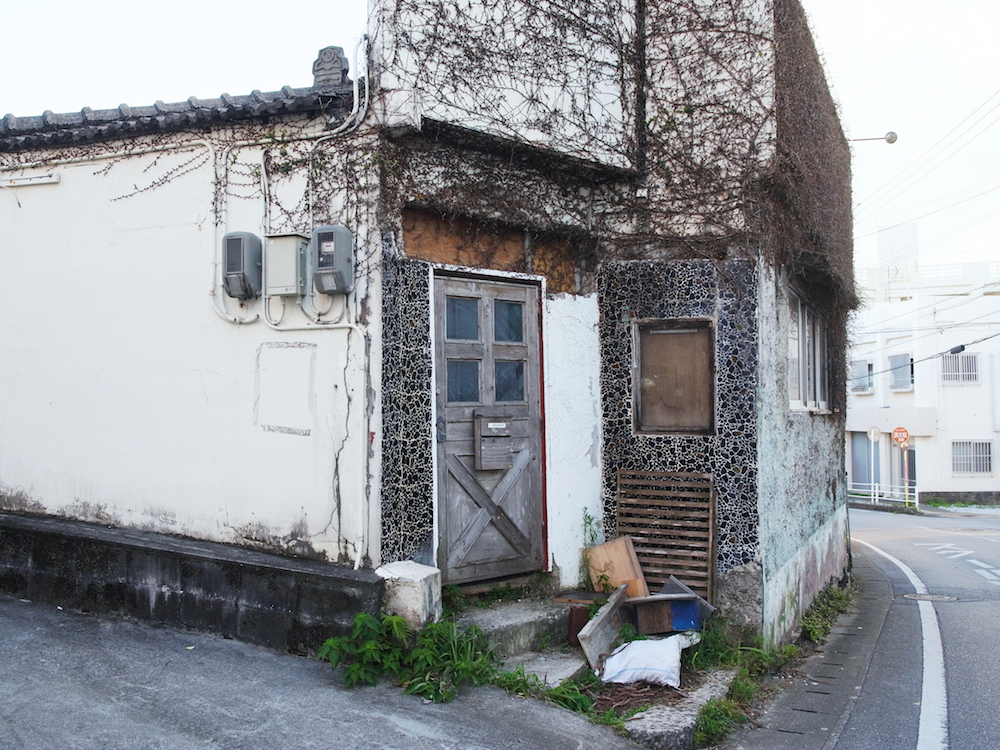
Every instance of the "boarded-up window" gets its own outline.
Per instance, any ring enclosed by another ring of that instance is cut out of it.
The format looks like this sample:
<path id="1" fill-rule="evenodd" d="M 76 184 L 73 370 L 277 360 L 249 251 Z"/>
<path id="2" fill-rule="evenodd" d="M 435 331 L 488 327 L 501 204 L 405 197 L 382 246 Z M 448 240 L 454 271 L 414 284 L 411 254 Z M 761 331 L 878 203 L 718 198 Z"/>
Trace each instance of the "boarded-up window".
<path id="1" fill-rule="evenodd" d="M 659 320 L 638 322 L 636 326 L 636 361 L 634 385 L 635 409 L 635 427 L 638 432 L 667 432 L 708 433 L 713 430 L 714 401 L 713 346 L 711 322 L 704 320 Z"/>

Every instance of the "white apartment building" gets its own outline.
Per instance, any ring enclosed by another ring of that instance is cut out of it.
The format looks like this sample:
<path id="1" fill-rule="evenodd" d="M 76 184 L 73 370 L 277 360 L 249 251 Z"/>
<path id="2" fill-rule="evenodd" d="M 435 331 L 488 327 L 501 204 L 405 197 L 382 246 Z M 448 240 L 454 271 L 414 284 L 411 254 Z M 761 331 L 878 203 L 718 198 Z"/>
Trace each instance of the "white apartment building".
<path id="1" fill-rule="evenodd" d="M 998 369 L 1000 365 L 1000 261 L 922 267 L 913 259 L 904 263 L 859 270 L 857 280 L 862 305 L 853 320 L 848 361 L 847 466 L 850 494 L 870 496 L 873 491 L 891 499 L 919 498 L 921 502 L 933 499 L 990 503 L 1000 502 L 1000 475 L 997 470 L 1000 409 L 998 402 Z M 869 441 L 869 430 L 877 440 Z"/>

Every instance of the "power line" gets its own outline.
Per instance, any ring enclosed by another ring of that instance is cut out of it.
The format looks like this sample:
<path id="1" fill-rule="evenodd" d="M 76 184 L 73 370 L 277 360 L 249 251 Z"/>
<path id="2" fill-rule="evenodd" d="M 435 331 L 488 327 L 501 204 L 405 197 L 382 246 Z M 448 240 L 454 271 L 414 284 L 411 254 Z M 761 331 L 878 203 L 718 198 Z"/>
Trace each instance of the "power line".
<path id="1" fill-rule="evenodd" d="M 855 205 L 859 208 L 880 195 L 884 190 L 909 172 L 915 172 L 924 167 L 918 164 L 931 152 L 1000 93 L 999 89 L 931 146 L 906 167 L 886 182 L 872 194 Z M 998 107 L 1000 107 L 1000 102 L 991 108 L 948 144 L 945 148 L 951 145 L 959 138 L 981 121 Z M 868 209 L 868 213 L 864 214 L 865 217 L 878 208 L 878 204 L 874 209 Z M 943 148 L 939 153 L 934 155 L 933 159 L 944 152 Z M 886 203 L 882 199 L 881 204 Z"/>
<path id="2" fill-rule="evenodd" d="M 1000 186 L 994 187 L 949 205 L 926 213 L 903 222 L 879 229 L 857 237 L 854 239 L 861 239 L 875 235 L 918 220 L 946 210 L 962 204 L 963 203 L 994 191 L 1000 190 Z"/>
<path id="3" fill-rule="evenodd" d="M 913 365 L 933 359 L 940 358 L 948 354 L 959 353 L 969 347 L 990 339 L 1000 336 L 1000 332 L 976 340 L 969 343 L 956 346 L 948 350 L 944 351 L 916 360 L 912 360 L 910 364 Z M 890 368 L 875 372 L 869 374 L 873 376 L 888 373 L 902 368 L 894 368 Z"/>

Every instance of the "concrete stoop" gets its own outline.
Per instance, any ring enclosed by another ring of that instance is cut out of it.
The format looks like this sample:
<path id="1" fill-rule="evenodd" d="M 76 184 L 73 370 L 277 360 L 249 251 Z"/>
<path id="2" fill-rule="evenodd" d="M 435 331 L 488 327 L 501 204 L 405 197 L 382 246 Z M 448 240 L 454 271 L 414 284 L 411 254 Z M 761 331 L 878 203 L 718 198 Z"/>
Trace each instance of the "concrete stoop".
<path id="1" fill-rule="evenodd" d="M 569 605 L 543 600 L 523 600 L 515 602 L 504 603 L 481 609 L 472 609 L 460 618 L 460 625 L 475 625 L 482 630 L 488 643 L 500 660 L 534 651 L 541 651 L 552 645 L 565 643 L 568 631 Z"/>
<path id="2" fill-rule="evenodd" d="M 656 706 L 627 720 L 626 725 L 630 737 L 640 744 L 652 750 L 690 750 L 693 746 L 695 724 L 700 710 L 709 700 L 725 698 L 735 675 L 734 670 L 719 670 L 708 674 L 703 684 L 679 703 L 669 706 Z"/>
<path id="3" fill-rule="evenodd" d="M 461 618 L 464 625 L 474 624 L 482 630 L 488 642 L 502 661 L 504 670 L 514 670 L 522 666 L 526 674 L 538 676 L 547 686 L 554 687 L 590 668 L 581 650 L 566 644 L 569 605 L 543 601 L 520 601 L 472 611 Z M 702 706 L 710 700 L 726 696 L 735 674 L 733 670 L 721 670 L 708 674 L 702 685 L 677 704 L 670 706 L 656 706 L 627 720 L 626 727 L 631 738 L 639 744 L 652 750 L 692 750 L 695 723 Z"/>

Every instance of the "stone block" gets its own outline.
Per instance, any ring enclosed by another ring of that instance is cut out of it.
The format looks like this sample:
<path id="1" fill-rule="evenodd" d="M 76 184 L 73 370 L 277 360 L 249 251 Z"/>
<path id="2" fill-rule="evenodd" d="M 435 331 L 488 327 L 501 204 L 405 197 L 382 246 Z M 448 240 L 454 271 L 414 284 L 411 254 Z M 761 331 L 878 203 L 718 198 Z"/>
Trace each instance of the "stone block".
<path id="1" fill-rule="evenodd" d="M 438 620 L 442 613 L 441 574 L 439 569 L 410 561 L 401 561 L 384 565 L 375 571 L 385 582 L 385 593 L 384 608 L 388 613 L 402 616 L 414 629 L 419 629 L 425 622 Z"/>

